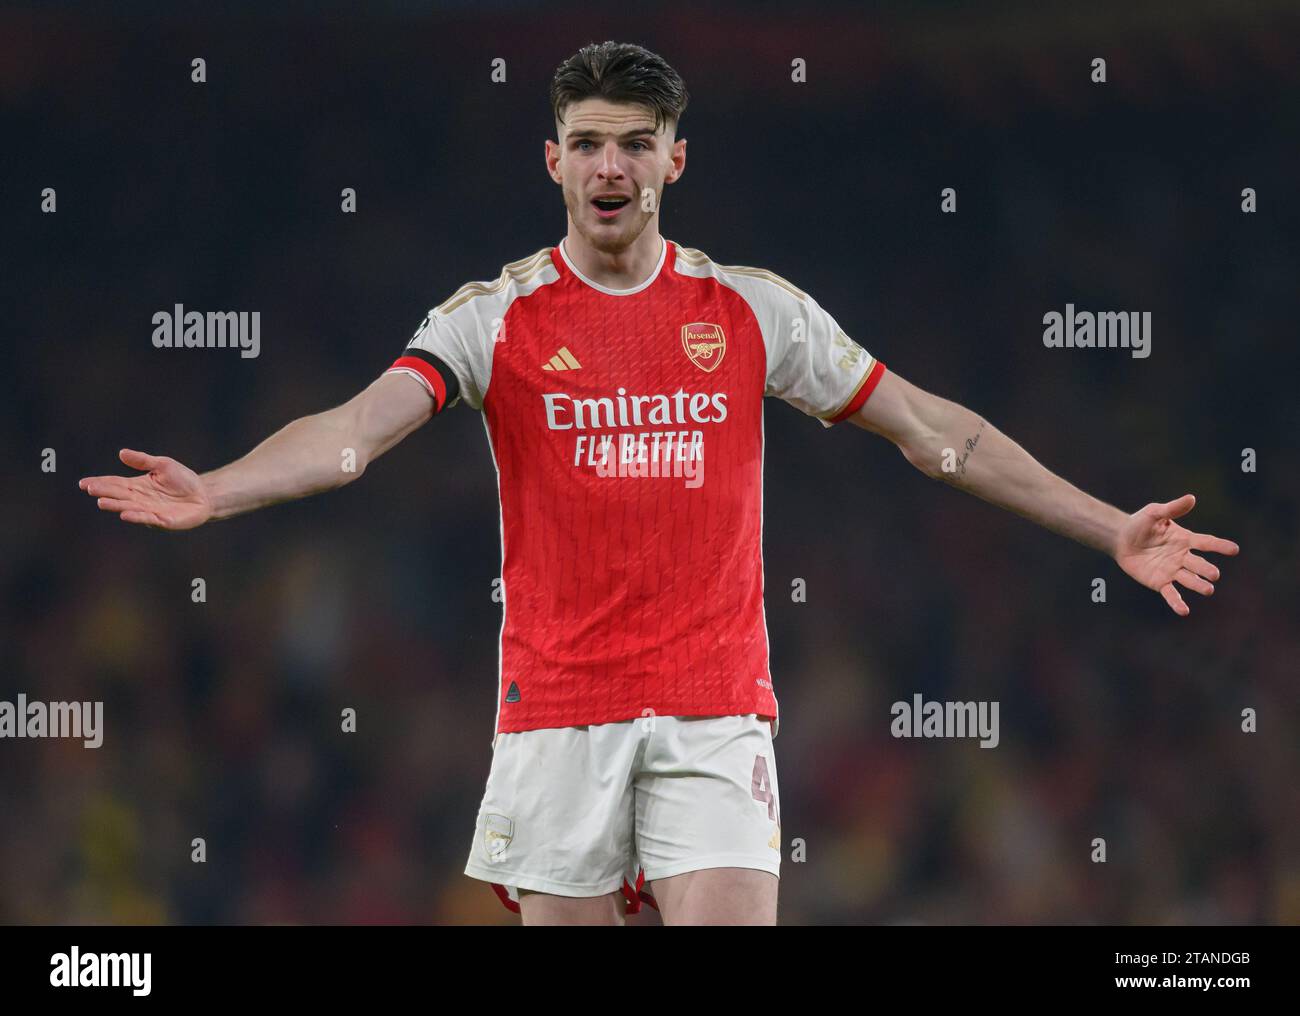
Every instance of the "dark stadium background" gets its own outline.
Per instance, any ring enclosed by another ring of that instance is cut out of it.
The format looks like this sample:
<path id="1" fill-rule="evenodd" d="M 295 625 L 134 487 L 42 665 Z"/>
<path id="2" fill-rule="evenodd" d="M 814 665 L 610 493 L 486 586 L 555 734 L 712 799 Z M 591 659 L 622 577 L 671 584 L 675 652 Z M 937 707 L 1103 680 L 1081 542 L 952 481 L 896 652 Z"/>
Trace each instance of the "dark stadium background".
<path id="1" fill-rule="evenodd" d="M 779 400 L 766 407 L 765 556 L 772 671 L 784 721 L 776 742 L 786 851 L 780 900 L 783 923 L 1300 923 L 1296 389 L 1300 88 L 1297 8 L 1285 3 L 1105 3 L 1058 11 L 1023 2 L 972 7 L 897 2 L 878 5 L 661 4 L 604 15 L 565 5 L 467 4 L 438 15 L 390 2 L 351 14 L 208 17 L 192 4 L 165 18 L 33 7 L 0 14 L 0 162 L 5 410 L 0 699 L 104 700 L 106 734 L 100 750 L 57 741 L 0 741 L 0 922 L 447 923 L 513 921 L 485 885 L 461 875 L 490 761 L 500 608 L 490 597 L 500 558 L 495 477 L 479 415 L 461 405 L 415 433 L 345 489 L 177 535 L 125 525 L 76 488 L 80 476 L 122 472 L 119 447 L 173 456 L 201 472 L 229 462 L 294 418 L 345 402 L 390 364 L 432 304 L 564 236 L 563 203 L 542 165 L 550 73 L 585 42 L 638 41 L 670 60 L 689 85 L 687 174 L 666 192 L 662 233 L 723 263 L 766 266 L 808 291 L 891 370 L 982 413 L 1064 477 L 1126 510 L 1196 492 L 1190 527 L 1239 541 L 1216 594 L 1181 620 L 1102 557 L 921 476 L 887 443 L 845 424 L 829 432 Z M 891 738 L 889 705 L 914 695 L 1001 701 L 1001 746 Z M 261 354 L 152 348 L 150 315 L 174 305 L 262 312 Z M 1154 352 L 1044 349 L 1042 315 L 1070 303 L 1089 310 L 1150 310 Z M 939 214 L 941 188 L 957 189 L 958 214 Z M 58 213 L 39 213 L 41 188 L 57 188 Z M 341 188 L 357 188 L 358 214 L 340 213 Z M 339 732 L 344 707 L 359 710 L 359 732 Z M 792 58 L 808 60 L 808 83 L 790 83 Z M 1259 212 L 1241 213 L 1241 188 L 1256 188 Z M 208 603 L 190 602 L 192 577 L 207 579 Z M 1258 710 L 1258 734 L 1239 731 L 1244 707 Z M 1090 602 L 1092 578 L 1108 580 L 1108 603 Z M 1096 56 L 1108 60 L 1108 84 L 1088 80 Z M 207 863 L 190 862 L 191 838 L 207 839 Z M 190 83 L 193 57 L 206 58 L 208 83 Z M 1092 838 L 1106 838 L 1108 862 L 1090 862 Z M 507 84 L 490 82 L 493 58 L 507 60 Z M 790 602 L 793 578 L 807 579 L 807 603 Z M 45 447 L 57 450 L 57 473 L 39 469 Z M 1258 471 L 1241 471 L 1244 447 L 1257 450 Z"/>

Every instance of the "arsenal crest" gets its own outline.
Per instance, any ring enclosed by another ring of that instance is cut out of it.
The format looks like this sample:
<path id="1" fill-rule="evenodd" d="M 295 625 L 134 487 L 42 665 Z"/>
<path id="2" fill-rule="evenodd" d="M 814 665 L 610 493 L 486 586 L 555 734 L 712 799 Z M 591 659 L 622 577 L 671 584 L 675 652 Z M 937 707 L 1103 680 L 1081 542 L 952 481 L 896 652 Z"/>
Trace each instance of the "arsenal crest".
<path id="1" fill-rule="evenodd" d="M 726 343 L 724 332 L 720 325 L 712 323 L 696 322 L 682 326 L 682 342 L 688 358 L 698 367 L 707 372 L 712 372 L 719 366 L 725 353 Z"/>
<path id="2" fill-rule="evenodd" d="M 510 818 L 497 814 L 485 814 L 484 819 L 484 845 L 489 861 L 494 863 L 503 859 L 505 850 L 513 839 L 513 822 Z"/>

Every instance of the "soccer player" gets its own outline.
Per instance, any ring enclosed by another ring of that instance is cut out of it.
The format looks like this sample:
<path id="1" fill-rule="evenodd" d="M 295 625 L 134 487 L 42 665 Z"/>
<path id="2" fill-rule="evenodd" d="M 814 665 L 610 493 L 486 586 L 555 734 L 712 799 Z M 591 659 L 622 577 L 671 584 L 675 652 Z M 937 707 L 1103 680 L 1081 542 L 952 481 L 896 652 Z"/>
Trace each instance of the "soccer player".
<path id="1" fill-rule="evenodd" d="M 917 469 L 1112 556 L 1123 571 L 1187 615 L 1178 585 L 1209 596 L 1220 570 L 1197 552 L 1238 553 L 1233 542 L 1188 531 L 1175 522 L 1193 508 L 1191 494 L 1128 515 L 1069 485 L 971 410 L 912 386 L 850 338 L 812 296 L 767 270 L 722 264 L 660 235 L 663 190 L 685 172 L 687 142 L 675 136 L 688 99 L 682 79 L 664 60 L 636 45 L 590 44 L 560 66 L 550 88 L 557 140 L 545 144 L 546 167 L 567 205 L 567 232 L 558 244 L 506 265 L 496 281 L 467 283 L 430 311 L 393 365 L 351 402 L 293 422 L 232 464 L 200 476 L 173 459 L 123 449 L 120 458 L 142 476 L 82 478 L 79 486 L 127 522 L 180 530 L 345 484 L 425 421 L 462 401 L 481 413 L 498 476 L 504 600 L 493 758 L 465 872 L 489 883 L 526 924 L 620 923 L 648 900 L 667 923 L 775 923 L 781 853 L 780 798 L 773 749 L 777 717 L 763 604 L 762 529 L 763 397 L 776 396 L 829 427 L 844 420 L 890 439 Z M 356 471 L 340 469 L 342 449 L 355 449 Z"/>

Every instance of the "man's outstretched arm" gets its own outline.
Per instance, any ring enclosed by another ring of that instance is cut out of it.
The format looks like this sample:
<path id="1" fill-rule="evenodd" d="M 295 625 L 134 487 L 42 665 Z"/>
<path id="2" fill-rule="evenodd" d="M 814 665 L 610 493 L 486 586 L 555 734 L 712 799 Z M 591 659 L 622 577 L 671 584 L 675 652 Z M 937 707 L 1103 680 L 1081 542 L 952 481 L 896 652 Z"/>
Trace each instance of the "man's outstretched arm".
<path id="1" fill-rule="evenodd" d="M 1019 445 L 967 408 L 917 388 L 896 374 L 886 373 L 865 403 L 849 420 L 894 442 L 910 462 L 928 476 L 939 479 L 1113 557 L 1126 574 L 1162 595 L 1173 611 L 1185 617 L 1189 611 L 1174 582 L 1203 595 L 1212 595 L 1220 570 L 1195 551 L 1235 555 L 1239 548 L 1234 542 L 1184 529 L 1173 520 L 1190 512 L 1196 501 L 1190 493 L 1165 504 L 1153 503 L 1130 515 L 1085 493 L 1043 467 Z"/>
<path id="2" fill-rule="evenodd" d="M 282 502 L 342 486 L 362 475 L 366 466 L 429 419 L 436 404 L 422 385 L 404 373 L 386 373 L 348 402 L 327 411 L 294 420 L 237 461 L 200 476 L 177 460 L 127 449 L 119 452 L 123 463 L 144 473 L 135 477 L 99 476 L 80 479 L 78 487 L 97 498 L 100 509 L 118 512 L 124 521 L 165 529 L 182 530 Z"/>

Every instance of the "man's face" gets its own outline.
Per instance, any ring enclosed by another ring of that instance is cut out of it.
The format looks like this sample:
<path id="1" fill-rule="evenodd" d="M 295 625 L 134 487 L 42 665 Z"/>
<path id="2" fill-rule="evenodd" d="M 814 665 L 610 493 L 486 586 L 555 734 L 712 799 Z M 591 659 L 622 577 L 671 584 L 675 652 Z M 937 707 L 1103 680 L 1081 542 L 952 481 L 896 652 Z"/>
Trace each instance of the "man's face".
<path id="1" fill-rule="evenodd" d="M 557 126 L 560 142 L 546 141 L 547 166 L 552 178 L 561 184 L 568 213 L 581 235 L 597 250 L 616 254 L 631 245 L 657 213 L 665 184 L 674 182 L 684 170 L 686 141 L 673 139 L 674 125 L 666 124 L 656 132 L 653 112 L 645 107 L 592 98 L 572 104 L 564 111 L 565 121 Z M 627 199 L 621 207 L 606 211 L 595 200 L 607 196 Z"/>

